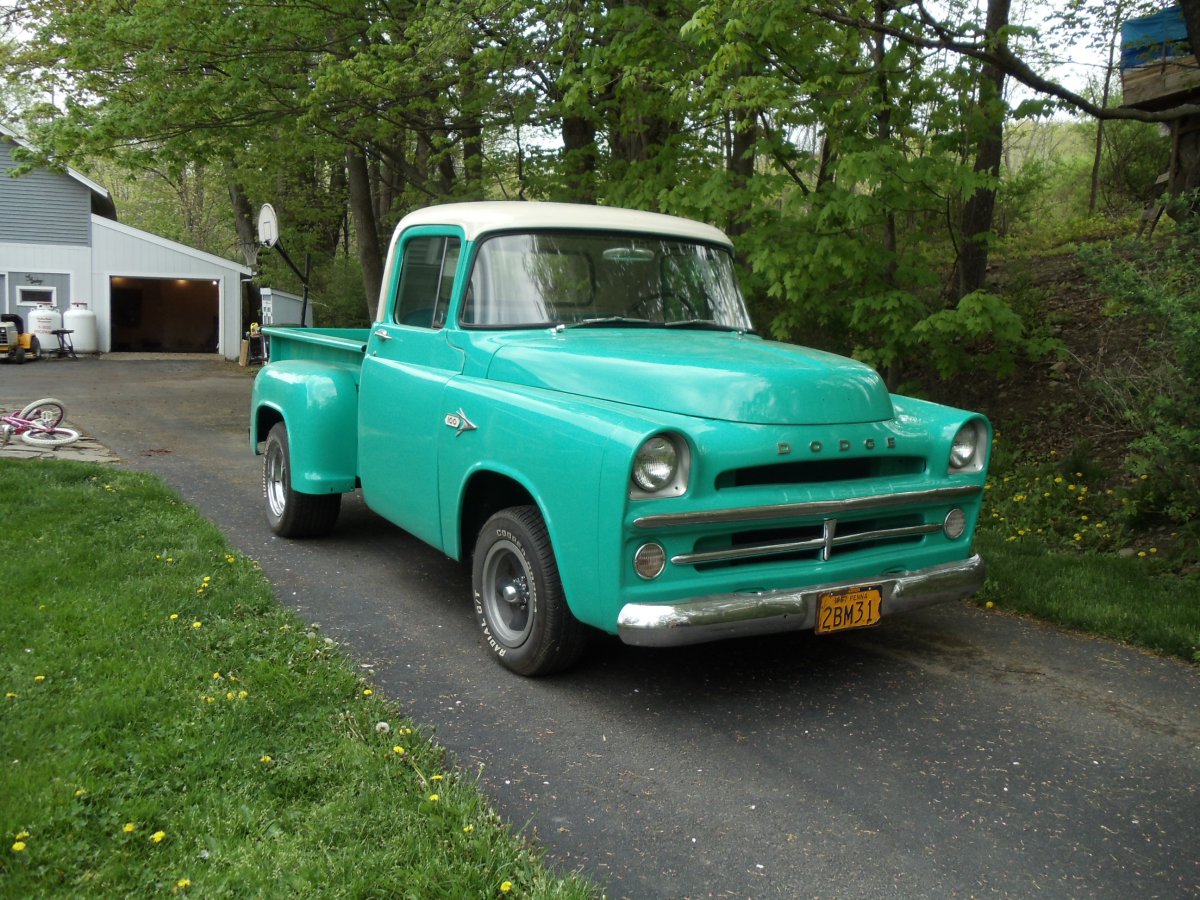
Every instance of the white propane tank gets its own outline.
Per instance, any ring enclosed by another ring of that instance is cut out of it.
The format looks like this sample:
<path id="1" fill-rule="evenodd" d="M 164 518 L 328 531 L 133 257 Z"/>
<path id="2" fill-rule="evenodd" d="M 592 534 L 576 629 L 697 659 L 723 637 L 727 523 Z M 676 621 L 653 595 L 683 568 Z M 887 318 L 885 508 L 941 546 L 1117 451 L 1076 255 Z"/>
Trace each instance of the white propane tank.
<path id="1" fill-rule="evenodd" d="M 55 352 L 58 346 L 58 337 L 51 332 L 62 327 L 62 314 L 54 307 L 39 307 L 29 314 L 29 329 L 37 338 L 40 345 L 41 355 L 46 355 Z"/>
<path id="2" fill-rule="evenodd" d="M 86 303 L 72 303 L 72 308 L 63 315 L 63 328 L 74 331 L 71 337 L 75 353 L 98 353 L 98 331 L 96 314 L 87 308 Z"/>

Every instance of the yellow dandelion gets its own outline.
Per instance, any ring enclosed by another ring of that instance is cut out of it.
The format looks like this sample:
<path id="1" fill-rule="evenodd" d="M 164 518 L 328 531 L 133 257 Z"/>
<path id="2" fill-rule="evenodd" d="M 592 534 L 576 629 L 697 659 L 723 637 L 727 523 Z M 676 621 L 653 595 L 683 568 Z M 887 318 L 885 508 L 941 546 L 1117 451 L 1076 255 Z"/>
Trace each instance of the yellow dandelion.
<path id="1" fill-rule="evenodd" d="M 406 752 L 405 747 L 397 745 L 392 748 L 394 753 L 398 755 L 404 755 Z"/>
<path id="2" fill-rule="evenodd" d="M 507 893 L 511 892 L 514 884 L 510 881 L 506 880 L 500 885 L 500 889 L 501 893 Z"/>
<path id="3" fill-rule="evenodd" d="M 87 794 L 87 790 L 82 788 L 77 788 L 74 793 L 74 797 L 78 799 L 83 797 Z"/>
<path id="4" fill-rule="evenodd" d="M 211 703 L 215 702 L 215 698 L 212 696 L 205 696 L 203 700 L 207 703 Z"/>
<path id="5" fill-rule="evenodd" d="M 179 618 L 179 614 L 177 613 L 172 613 L 169 617 L 170 620 L 173 621 L 177 620 Z"/>
<path id="6" fill-rule="evenodd" d="M 244 690 L 240 690 L 237 695 L 239 699 L 244 699 L 248 697 L 248 692 Z"/>
<path id="7" fill-rule="evenodd" d="M 166 835 L 164 831 L 160 830 L 152 834 L 150 838 L 152 842 L 156 844 L 161 843 L 165 839 Z"/>
<path id="8" fill-rule="evenodd" d="M 30 832 L 23 830 L 14 835 L 14 840 L 19 841 L 24 841 L 30 837 Z"/>
<path id="9" fill-rule="evenodd" d="M 362 695 L 368 697 L 373 695 L 373 690 L 368 688 L 363 690 Z"/>
<path id="10" fill-rule="evenodd" d="M 40 683 L 45 681 L 45 676 L 39 674 L 34 677 L 35 683 Z"/>
<path id="11" fill-rule="evenodd" d="M 1147 555 L 1145 551 L 1139 551 L 1138 554 L 1137 554 L 1139 558 L 1145 558 Z"/>
<path id="12" fill-rule="evenodd" d="M 135 831 L 135 827 L 134 823 L 130 822 L 123 825 L 122 831 L 127 834 L 131 834 Z"/>
<path id="13" fill-rule="evenodd" d="M 1159 549 L 1155 547 L 1151 547 L 1149 552 L 1152 554 L 1157 554 Z"/>
<path id="14" fill-rule="evenodd" d="M 260 757 L 260 762 L 264 764 L 268 764 L 273 761 L 271 756 L 265 754 Z"/>
<path id="15" fill-rule="evenodd" d="M 464 833 L 471 833 L 475 830 L 473 825 L 467 825 L 462 828 Z"/>
<path id="16" fill-rule="evenodd" d="M 208 583 L 212 580 L 211 576 L 207 575 L 205 576 L 204 576 L 202 580 L 204 583 Z"/>
<path id="17" fill-rule="evenodd" d="M 12 700 L 17 699 L 18 695 L 14 692 L 8 691 L 5 696 L 7 700 Z"/>
<path id="18" fill-rule="evenodd" d="M 202 627 L 202 622 L 198 620 L 193 622 L 191 627 L 197 629 Z"/>
<path id="19" fill-rule="evenodd" d="M 444 776 L 440 774 L 435 775 L 431 776 L 431 780 L 435 782 L 439 782 L 443 780 Z"/>
<path id="20" fill-rule="evenodd" d="M 429 802 L 434 803 L 439 802 L 439 795 L 436 793 L 431 793 L 428 798 Z"/>
<path id="21" fill-rule="evenodd" d="M 22 852 L 26 850 L 26 845 L 24 841 L 15 841 L 12 845 L 12 851 L 16 853 Z"/>
<path id="22" fill-rule="evenodd" d="M 180 878 L 176 883 L 175 888 L 182 890 L 189 888 L 191 884 L 190 880 L 187 878 Z"/>

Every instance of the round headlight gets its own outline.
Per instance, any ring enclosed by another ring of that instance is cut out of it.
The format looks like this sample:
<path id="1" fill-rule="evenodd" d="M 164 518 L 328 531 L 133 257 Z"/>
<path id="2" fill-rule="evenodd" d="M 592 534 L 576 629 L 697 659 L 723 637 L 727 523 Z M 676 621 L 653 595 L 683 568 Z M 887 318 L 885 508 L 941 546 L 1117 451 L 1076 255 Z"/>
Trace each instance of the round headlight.
<path id="1" fill-rule="evenodd" d="M 970 465 L 974 460 L 979 449 L 980 437 L 980 431 L 974 423 L 968 423 L 959 429 L 954 439 L 950 454 L 950 465 L 956 469 L 963 469 Z"/>
<path id="2" fill-rule="evenodd" d="M 632 476 L 635 483 L 640 489 L 648 493 L 656 492 L 672 482 L 675 478 L 678 461 L 678 454 L 674 444 L 668 439 L 662 436 L 655 436 L 646 441 L 639 450 L 635 458 Z"/>

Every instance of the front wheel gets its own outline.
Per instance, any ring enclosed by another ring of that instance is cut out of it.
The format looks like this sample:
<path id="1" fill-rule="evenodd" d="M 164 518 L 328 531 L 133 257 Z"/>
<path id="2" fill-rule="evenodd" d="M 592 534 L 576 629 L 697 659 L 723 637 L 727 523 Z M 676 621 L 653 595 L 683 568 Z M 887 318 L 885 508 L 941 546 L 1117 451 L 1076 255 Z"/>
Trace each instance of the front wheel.
<path id="1" fill-rule="evenodd" d="M 474 611 L 488 647 L 500 663 L 516 673 L 528 676 L 547 675 L 567 668 L 578 660 L 586 644 L 586 630 L 568 608 L 546 526 L 536 506 L 509 507 L 491 517 L 478 535 L 473 562 Z"/>
<path id="2" fill-rule="evenodd" d="M 272 530 L 281 537 L 293 538 L 325 535 L 333 528 L 340 510 L 341 493 L 318 495 L 302 493 L 293 490 L 291 480 L 290 446 L 286 426 L 278 422 L 269 432 L 264 456 L 263 479 L 263 490 L 267 520 Z"/>
<path id="3" fill-rule="evenodd" d="M 52 427 L 45 430 L 29 431 L 22 432 L 20 436 L 22 441 L 31 446 L 42 448 L 51 448 L 68 445 L 80 440 L 80 433 L 71 429 L 60 427 Z"/>

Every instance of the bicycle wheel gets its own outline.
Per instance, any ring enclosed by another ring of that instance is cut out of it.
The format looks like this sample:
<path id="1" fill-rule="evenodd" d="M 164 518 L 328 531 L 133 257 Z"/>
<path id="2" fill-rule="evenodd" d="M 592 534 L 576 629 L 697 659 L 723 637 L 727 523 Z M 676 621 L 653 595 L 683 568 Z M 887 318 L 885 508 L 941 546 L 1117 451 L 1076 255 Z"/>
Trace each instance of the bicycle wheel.
<path id="1" fill-rule="evenodd" d="M 57 427 L 44 430 L 21 432 L 21 440 L 31 446 L 43 448 L 51 448 L 74 443 L 80 439 L 80 432 L 67 428 Z"/>
<path id="2" fill-rule="evenodd" d="M 45 398 L 31 403 L 26 406 L 18 413 L 16 417 L 33 422 L 47 429 L 53 429 L 60 425 L 64 419 L 66 414 L 65 405 L 60 401 L 50 398 Z"/>

